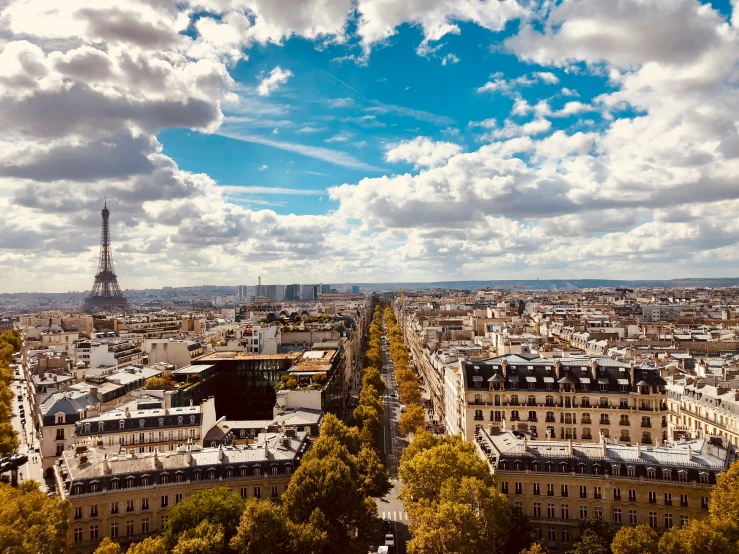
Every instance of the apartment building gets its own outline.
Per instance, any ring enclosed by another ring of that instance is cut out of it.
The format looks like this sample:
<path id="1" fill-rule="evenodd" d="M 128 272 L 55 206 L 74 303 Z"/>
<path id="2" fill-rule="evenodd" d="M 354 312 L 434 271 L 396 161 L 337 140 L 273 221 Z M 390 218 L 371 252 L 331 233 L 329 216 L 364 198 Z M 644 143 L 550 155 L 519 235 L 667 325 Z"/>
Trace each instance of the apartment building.
<path id="1" fill-rule="evenodd" d="M 42 460 L 42 469 L 49 475 L 50 469 L 63 452 L 69 448 L 73 441 L 73 436 L 76 422 L 87 417 L 91 413 L 98 409 L 99 401 L 96 396 L 86 392 L 72 391 L 64 392 L 50 392 L 38 406 L 36 420 L 36 426 L 39 430 L 41 441 L 40 453 Z"/>
<path id="2" fill-rule="evenodd" d="M 729 468 L 731 456 L 727 450 L 704 439 L 673 442 L 661 447 L 614 445 L 603 442 L 586 444 L 569 441 L 529 441 L 525 434 L 508 431 L 491 434 L 482 429 L 477 433 L 475 443 L 479 455 L 488 462 L 500 492 L 507 495 L 512 504 L 530 517 L 537 537 L 544 540 L 548 552 L 565 552 L 578 536 L 578 521 L 594 515 L 618 525 L 646 524 L 659 532 L 707 516 L 710 494 L 719 474 Z"/>
<path id="3" fill-rule="evenodd" d="M 638 367 L 608 358 L 538 358 L 512 354 L 480 361 L 463 361 L 461 365 L 464 391 L 461 413 L 461 428 L 467 441 L 473 441 L 477 430 L 483 428 L 492 433 L 505 429 L 527 431 L 538 437 L 593 441 L 602 434 L 607 439 L 625 444 L 638 443 L 649 445 L 668 438 L 666 382 L 656 368 Z"/>
<path id="4" fill-rule="evenodd" d="M 161 452 L 172 451 L 187 444 L 202 445 L 203 438 L 216 423 L 215 398 L 207 398 L 201 405 L 172 408 L 165 407 L 161 398 L 145 396 L 118 406 L 113 410 L 82 419 L 75 423 L 72 441 L 73 446 L 87 445 L 101 447 L 117 452 L 135 454 L 157 451 Z"/>
<path id="5" fill-rule="evenodd" d="M 106 535 L 124 546 L 160 532 L 166 524 L 168 507 L 176 504 L 196 492 L 218 486 L 226 487 L 246 498 L 253 497 L 278 500 L 287 488 L 290 479 L 310 443 L 306 433 L 290 429 L 260 434 L 252 444 L 205 449 L 196 445 L 188 445 L 171 452 L 131 453 L 112 455 L 107 450 L 82 446 L 64 453 L 54 470 L 57 490 L 62 499 L 70 501 L 70 524 L 68 534 L 68 552 L 75 554 L 90 554 Z"/>
<path id="6" fill-rule="evenodd" d="M 713 381 L 689 379 L 681 382 L 668 384 L 667 389 L 669 436 L 676 440 L 682 437 L 691 438 L 699 438 L 709 435 L 717 436 L 730 445 L 736 448 L 739 444 L 739 391 Z"/>

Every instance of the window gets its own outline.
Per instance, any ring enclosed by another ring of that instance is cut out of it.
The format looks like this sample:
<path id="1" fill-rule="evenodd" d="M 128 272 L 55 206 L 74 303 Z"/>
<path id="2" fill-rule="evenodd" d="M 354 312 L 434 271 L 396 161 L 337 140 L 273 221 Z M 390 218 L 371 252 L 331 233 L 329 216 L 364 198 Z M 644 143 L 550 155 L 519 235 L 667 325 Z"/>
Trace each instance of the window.
<path id="1" fill-rule="evenodd" d="M 613 522 L 616 523 L 622 523 L 622 511 L 620 508 L 616 508 L 613 512 Z"/>
<path id="2" fill-rule="evenodd" d="M 110 526 L 110 537 L 116 539 L 119 535 L 119 529 L 118 522 L 112 522 Z"/>
<path id="3" fill-rule="evenodd" d="M 117 479 L 112 479 L 110 482 L 110 488 L 111 490 L 115 490 L 119 489 L 119 480 Z"/>
<path id="4" fill-rule="evenodd" d="M 104 422 L 99 422 L 98 425 L 98 433 L 102 434 L 104 431 Z"/>
<path id="5" fill-rule="evenodd" d="M 279 493 L 278 492 L 278 487 L 277 485 L 273 485 L 272 488 L 272 494 L 271 494 L 273 498 L 278 497 Z"/>
<path id="6" fill-rule="evenodd" d="M 601 487 L 597 486 L 595 487 L 594 488 L 594 496 L 592 496 L 596 499 L 601 499 L 602 495 L 601 494 Z"/>
<path id="7" fill-rule="evenodd" d="M 656 503 L 656 492 L 652 491 L 649 491 L 648 496 L 649 500 L 648 501 L 653 504 Z"/>
<path id="8" fill-rule="evenodd" d="M 620 488 L 614 488 L 613 491 L 613 500 L 616 501 L 620 501 L 621 499 L 621 493 Z"/>
<path id="9" fill-rule="evenodd" d="M 672 514 L 668 513 L 667 512 L 664 516 L 664 520 L 665 526 L 666 529 L 670 529 L 673 525 L 673 518 Z"/>
<path id="10" fill-rule="evenodd" d="M 562 504 L 561 507 L 561 518 L 564 519 L 569 519 L 569 509 L 568 505 Z"/>
<path id="11" fill-rule="evenodd" d="M 580 519 L 587 519 L 588 515 L 588 507 L 586 506 L 580 506 Z"/>
<path id="12" fill-rule="evenodd" d="M 579 488 L 580 498 L 587 498 L 587 486 L 585 486 L 581 485 Z"/>
<path id="13" fill-rule="evenodd" d="M 61 457 L 63 454 L 64 448 L 64 444 L 57 444 L 56 447 L 56 455 L 57 457 Z"/>
<path id="14" fill-rule="evenodd" d="M 141 419 L 140 421 L 139 419 L 139 427 L 141 428 L 145 428 L 145 420 Z"/>
<path id="15" fill-rule="evenodd" d="M 571 543 L 570 542 L 570 530 L 566 528 L 564 528 L 561 533 L 562 535 L 562 543 L 567 544 Z"/>
<path id="16" fill-rule="evenodd" d="M 650 510 L 649 515 L 649 524 L 651 528 L 656 529 L 657 527 L 657 513 L 655 512 L 651 512 Z"/>
<path id="17" fill-rule="evenodd" d="M 184 420 L 182 416 L 178 416 L 177 421 L 178 425 L 182 425 Z"/>
<path id="18" fill-rule="evenodd" d="M 150 533 L 149 532 L 149 519 L 147 518 L 143 518 L 141 522 L 141 530 L 142 534 Z"/>
<path id="19" fill-rule="evenodd" d="M 193 425 L 195 424 L 196 417 L 193 415 L 191 415 L 190 418 L 190 424 Z"/>
<path id="20" fill-rule="evenodd" d="M 168 516 L 164 515 L 160 517 L 160 529 L 164 530 L 168 521 Z"/>
<path id="21" fill-rule="evenodd" d="M 515 485 L 515 494 L 519 495 L 522 494 L 523 494 L 523 487 L 521 482 L 516 482 Z"/>
<path id="22" fill-rule="evenodd" d="M 501 482 L 501 493 L 506 494 L 508 494 L 508 483 L 506 482 Z"/>
<path id="23" fill-rule="evenodd" d="M 535 526 L 534 531 L 536 535 L 537 540 L 541 540 L 542 538 L 542 531 L 540 526 Z"/>
<path id="24" fill-rule="evenodd" d="M 82 528 L 79 527 L 74 529 L 74 541 L 75 543 L 82 542 L 83 538 L 83 532 Z"/>
<path id="25" fill-rule="evenodd" d="M 650 479 L 656 479 L 656 472 L 655 468 L 649 467 L 647 469 L 647 477 Z"/>
<path id="26" fill-rule="evenodd" d="M 164 508 L 168 506 L 168 495 L 162 495 L 161 498 L 161 507 Z"/>
<path id="27" fill-rule="evenodd" d="M 90 540 L 97 540 L 99 536 L 99 529 L 98 525 L 91 525 L 90 528 Z"/>
<path id="28" fill-rule="evenodd" d="M 541 517 L 541 505 L 539 502 L 535 502 L 533 506 L 533 517 L 537 518 Z"/>
<path id="29" fill-rule="evenodd" d="M 181 503 L 183 494 L 175 494 L 175 504 Z"/>
<path id="30" fill-rule="evenodd" d="M 90 506 L 90 517 L 97 517 L 98 515 L 98 508 L 97 504 L 95 504 Z"/>
<path id="31" fill-rule="evenodd" d="M 254 470 L 254 476 L 259 476 L 261 475 L 261 471 L 260 467 L 255 467 Z"/>
<path id="32" fill-rule="evenodd" d="M 689 517 L 685 515 L 681 515 L 680 518 L 680 526 L 683 527 L 688 524 L 689 518 Z"/>
<path id="33" fill-rule="evenodd" d="M 704 496 L 702 497 L 701 498 L 701 509 L 708 509 L 709 505 L 709 497 Z"/>
<path id="34" fill-rule="evenodd" d="M 568 497 L 568 485 L 566 484 L 562 484 L 561 487 L 561 496 L 564 497 Z"/>
<path id="35" fill-rule="evenodd" d="M 130 520 L 126 522 L 126 536 L 130 536 L 134 534 L 134 520 Z"/>
<path id="36" fill-rule="evenodd" d="M 142 498 L 141 505 L 142 503 L 142 510 L 147 510 L 149 509 L 149 505 L 148 498 Z M 131 501 L 132 508 L 130 509 L 133 509 L 133 501 Z"/>
<path id="37" fill-rule="evenodd" d="M 547 517 L 551 519 L 555 517 L 555 505 L 551 503 L 550 503 L 548 504 L 547 505 Z"/>
<path id="38" fill-rule="evenodd" d="M 602 519 L 603 513 L 602 507 L 601 506 L 597 506 L 595 507 L 594 508 L 594 516 Z"/>
<path id="39" fill-rule="evenodd" d="M 74 519 L 81 519 L 82 517 L 82 508 L 80 507 L 75 507 L 74 510 Z"/>
<path id="40" fill-rule="evenodd" d="M 163 427 L 164 425 L 164 418 L 160 418 L 159 417 L 158 422 L 159 427 Z"/>
<path id="41" fill-rule="evenodd" d="M 549 528 L 547 533 L 549 542 L 555 542 L 556 540 L 556 530 L 553 528 Z"/>
<path id="42" fill-rule="evenodd" d="M 547 484 L 547 496 L 554 496 L 554 484 Z"/>
<path id="43" fill-rule="evenodd" d="M 683 507 L 688 507 L 688 495 L 686 494 L 681 494 L 680 497 L 680 506 Z"/>
<path id="44" fill-rule="evenodd" d="M 132 500 L 127 500 L 126 503 L 126 511 L 129 512 L 133 512 L 134 510 L 134 501 Z"/>
<path id="45" fill-rule="evenodd" d="M 629 524 L 632 525 L 638 525 L 638 519 L 636 510 L 629 510 Z"/>
<path id="46" fill-rule="evenodd" d="M 590 401 L 589 397 L 582 397 L 581 402 L 581 406 L 584 407 L 590 407 Z"/>
<path id="47" fill-rule="evenodd" d="M 261 492 L 260 487 L 254 487 L 254 497 L 259 498 L 261 497 Z"/>
<path id="48" fill-rule="evenodd" d="M 708 484 L 709 482 L 709 477 L 708 473 L 702 472 L 700 472 L 699 475 L 699 480 L 701 484 Z"/>
<path id="49" fill-rule="evenodd" d="M 241 497 L 245 499 L 249 496 L 248 495 L 247 488 L 241 488 L 240 491 Z"/>
<path id="50" fill-rule="evenodd" d="M 65 437 L 63 436 L 65 435 L 63 427 L 58 429 L 56 429 L 56 440 L 64 440 Z"/>
<path id="51" fill-rule="evenodd" d="M 539 483 L 534 483 L 533 486 L 533 494 L 536 495 L 540 495 L 540 487 Z"/>
<path id="52" fill-rule="evenodd" d="M 111 503 L 111 514 L 117 514 L 119 510 L 118 507 L 118 502 L 116 501 L 112 502 Z"/>
<path id="53" fill-rule="evenodd" d="M 664 496 L 664 505 L 669 506 L 673 505 L 672 504 L 672 494 L 670 493 L 665 493 Z"/>
<path id="54" fill-rule="evenodd" d="M 636 490 L 630 489 L 628 492 L 630 502 L 636 502 Z"/>

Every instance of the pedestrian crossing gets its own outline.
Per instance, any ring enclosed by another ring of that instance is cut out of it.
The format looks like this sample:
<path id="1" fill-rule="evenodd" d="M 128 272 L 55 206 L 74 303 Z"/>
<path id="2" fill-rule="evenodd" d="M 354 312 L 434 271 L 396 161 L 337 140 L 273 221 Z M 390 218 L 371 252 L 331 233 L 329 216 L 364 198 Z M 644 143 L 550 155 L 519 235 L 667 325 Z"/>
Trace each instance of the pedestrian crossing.
<path id="1" fill-rule="evenodd" d="M 407 512 L 401 511 L 390 511 L 386 512 L 382 511 L 380 515 L 382 519 L 388 519 L 392 521 L 407 521 L 409 520 Z"/>

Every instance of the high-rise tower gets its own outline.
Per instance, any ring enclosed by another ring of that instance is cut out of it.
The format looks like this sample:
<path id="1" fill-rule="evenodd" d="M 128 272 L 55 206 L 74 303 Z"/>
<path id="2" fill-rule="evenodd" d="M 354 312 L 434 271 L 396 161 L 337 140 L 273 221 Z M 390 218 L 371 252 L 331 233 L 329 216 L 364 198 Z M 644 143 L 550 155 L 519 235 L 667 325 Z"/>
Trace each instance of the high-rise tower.
<path id="1" fill-rule="evenodd" d="M 102 311 L 127 310 L 129 306 L 119 287 L 114 269 L 110 241 L 109 217 L 110 212 L 107 208 L 107 200 L 101 213 L 102 218 L 101 241 L 99 263 L 98 269 L 90 295 L 86 299 L 82 309 L 87 312 L 96 311 Z"/>

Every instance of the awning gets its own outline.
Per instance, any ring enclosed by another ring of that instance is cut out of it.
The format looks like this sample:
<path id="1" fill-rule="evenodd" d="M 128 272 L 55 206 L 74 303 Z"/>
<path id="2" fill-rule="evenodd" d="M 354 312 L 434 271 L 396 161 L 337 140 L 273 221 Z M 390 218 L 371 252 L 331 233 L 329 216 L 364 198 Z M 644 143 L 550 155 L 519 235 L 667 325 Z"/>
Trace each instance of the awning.
<path id="1" fill-rule="evenodd" d="M 609 384 L 609 382 L 607 378 L 601 377 L 602 378 L 598 378 L 598 384 Z"/>
<path id="2" fill-rule="evenodd" d="M 554 383 L 554 379 L 555 378 L 551 377 L 544 376 L 543 379 L 545 383 Z"/>
<path id="3" fill-rule="evenodd" d="M 629 383 L 628 379 L 617 379 L 617 383 L 620 385 L 629 385 Z"/>
<path id="4" fill-rule="evenodd" d="M 535 383 L 537 382 L 537 378 L 532 376 L 527 376 L 526 379 L 527 382 L 531 383 Z"/>
<path id="5" fill-rule="evenodd" d="M 585 384 L 589 384 L 591 381 L 591 379 L 587 377 L 580 377 L 580 383 Z"/>

